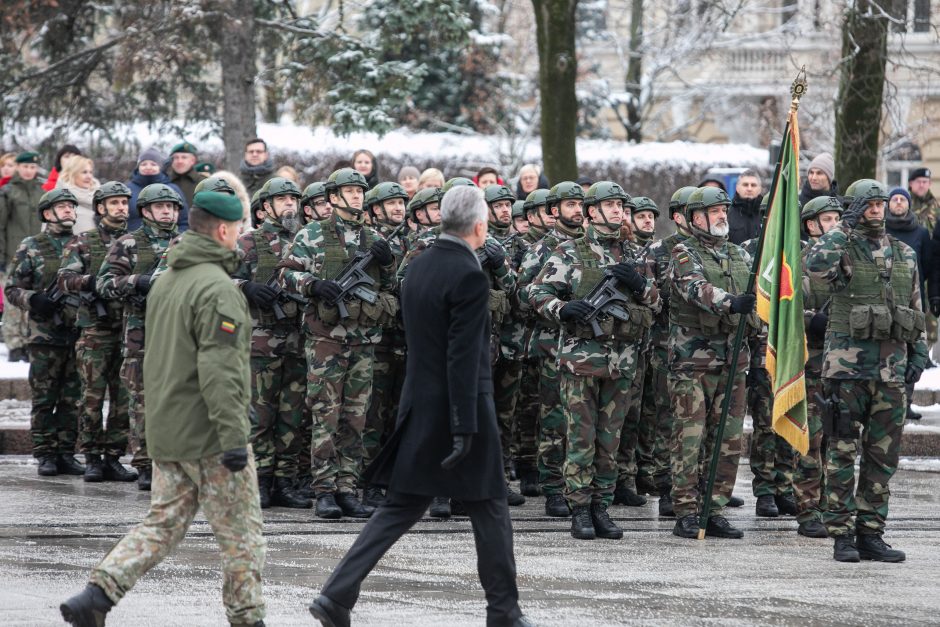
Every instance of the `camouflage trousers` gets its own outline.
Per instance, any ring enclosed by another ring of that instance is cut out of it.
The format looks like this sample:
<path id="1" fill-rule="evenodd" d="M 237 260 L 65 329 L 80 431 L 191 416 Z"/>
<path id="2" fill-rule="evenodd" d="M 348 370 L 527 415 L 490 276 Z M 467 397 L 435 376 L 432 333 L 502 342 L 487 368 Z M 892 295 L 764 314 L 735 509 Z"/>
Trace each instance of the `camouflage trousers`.
<path id="1" fill-rule="evenodd" d="M 610 378 L 582 377 L 563 370 L 559 377 L 561 400 L 566 415 L 567 431 L 567 449 L 563 470 L 565 482 L 565 496 L 570 506 L 587 506 L 594 502 L 600 502 L 611 505 L 617 478 L 617 463 L 616 458 L 620 437 L 629 401 L 631 379 L 624 377 Z"/>
<path id="2" fill-rule="evenodd" d="M 251 356 L 250 363 L 252 378 L 252 405 L 255 410 L 252 416 L 251 433 L 250 437 L 259 476 L 274 476 L 293 479 L 298 472 L 298 457 L 302 443 L 307 368 L 305 358 L 297 354 L 272 357 Z"/>
<path id="3" fill-rule="evenodd" d="M 74 452 L 77 438 L 81 384 L 76 367 L 74 346 L 55 346 L 34 343 L 29 345 L 29 357 L 30 365 L 28 378 L 32 397 L 30 432 L 34 457 Z"/>
<path id="4" fill-rule="evenodd" d="M 14 305 L 8 300 L 5 299 L 3 313 L 3 340 L 9 350 L 15 350 L 27 347 L 29 336 L 29 327 L 28 314 L 22 309 Z"/>
<path id="5" fill-rule="evenodd" d="M 565 483 L 563 469 L 566 453 L 567 431 L 567 420 L 561 397 L 559 376 L 555 360 L 550 357 L 539 360 L 539 396 L 540 400 L 539 417 L 539 435 L 537 459 L 537 465 L 539 473 L 539 488 L 544 495 L 563 494 Z"/>
<path id="6" fill-rule="evenodd" d="M 400 397 L 404 381 L 405 369 L 405 356 L 396 354 L 393 350 L 380 345 L 376 348 L 373 365 L 372 395 L 362 436 L 364 453 L 363 467 L 368 466 L 375 458 L 394 429 L 396 422 Z"/>
<path id="7" fill-rule="evenodd" d="M 144 388 L 143 383 L 143 354 L 132 357 L 124 357 L 120 371 L 120 378 L 123 386 L 129 394 L 129 416 L 130 422 L 129 439 L 133 456 L 131 464 L 134 468 L 141 469 L 151 468 L 152 463 L 146 446 Z"/>
<path id="8" fill-rule="evenodd" d="M 809 441 L 809 448 L 806 455 L 800 455 L 794 475 L 793 486 L 794 495 L 797 502 L 797 521 L 801 523 L 813 520 L 821 521 L 821 490 L 824 483 L 823 460 L 825 456 L 823 444 L 824 438 L 822 426 L 821 411 L 815 399 L 814 392 L 822 393 L 821 378 L 807 370 L 806 377 Z"/>
<path id="9" fill-rule="evenodd" d="M 514 418 L 517 398 L 519 393 L 523 368 L 523 361 L 510 359 L 500 356 L 493 368 L 494 394 L 494 401 L 500 433 L 500 440 L 502 451 L 504 468 L 508 477 L 516 449 L 514 434 L 515 429 Z"/>
<path id="10" fill-rule="evenodd" d="M 750 466 L 754 476 L 752 486 L 754 496 L 780 496 L 793 494 L 793 480 L 798 454 L 789 444 L 772 429 L 772 417 L 773 395 L 768 372 L 763 368 L 753 368 L 747 379 L 747 405 L 752 417 L 753 427 L 750 446 Z"/>
<path id="11" fill-rule="evenodd" d="M 648 351 L 639 353 L 634 379 L 630 383 L 630 389 L 628 405 L 621 433 L 617 456 L 618 475 L 617 480 L 617 485 L 623 485 L 635 490 L 635 484 L 638 468 L 637 448 L 639 443 L 641 412 L 645 378 L 649 355 Z"/>
<path id="12" fill-rule="evenodd" d="M 345 345 L 318 337 L 308 339 L 305 348 L 308 367 L 307 382 L 307 398 L 313 421 L 311 458 L 314 491 L 318 494 L 331 493 L 355 493 L 362 466 L 363 452 L 362 435 L 371 398 L 374 351 L 373 345 Z"/>
<path id="13" fill-rule="evenodd" d="M 527 359 L 522 362 L 523 366 L 514 419 L 516 425 L 514 446 L 517 468 L 529 471 L 536 471 L 538 448 L 539 430 L 538 426 L 540 401 L 539 396 L 539 360 L 533 359 Z"/>
<path id="14" fill-rule="evenodd" d="M 249 464 L 244 470 L 233 473 L 221 465 L 221 453 L 197 460 L 178 462 L 154 461 L 150 510 L 142 522 L 131 529 L 112 549 L 91 573 L 90 582 L 100 587 L 113 603 L 118 603 L 143 575 L 163 560 L 183 539 L 197 512 L 201 508 L 220 547 L 223 572 L 223 601 L 229 623 L 251 624 L 263 619 L 265 611 L 262 593 L 262 573 L 265 556 L 265 544 L 254 460 L 249 454 Z"/>
<path id="15" fill-rule="evenodd" d="M 645 379 L 641 410 L 639 435 L 637 449 L 637 476 L 650 477 L 661 493 L 669 491 L 671 484 L 671 474 L 670 453 L 672 445 L 674 422 L 672 418 L 671 403 L 672 392 L 669 387 L 668 369 L 666 365 L 666 352 L 664 348 L 655 347 L 649 351 L 649 360 L 645 369 Z"/>
<path id="16" fill-rule="evenodd" d="M 76 345 L 76 358 L 82 386 L 82 402 L 79 441 L 79 450 L 86 454 L 120 456 L 127 452 L 129 424 L 129 407 L 128 392 L 122 384 L 119 375 L 122 362 L 122 339 L 120 330 L 111 333 L 95 329 L 83 329 Z M 109 406 L 107 420 L 103 416 L 105 396 L 109 398 Z"/>
<path id="17" fill-rule="evenodd" d="M 823 520 L 831 536 L 855 533 L 864 534 L 883 534 L 888 513 L 890 490 L 888 484 L 897 469 L 902 432 L 907 406 L 903 384 L 866 380 L 843 380 L 825 379 L 824 384 L 830 390 L 837 385 L 841 420 L 829 440 L 826 465 L 825 505 Z M 860 452 L 860 461 L 857 486 L 856 488 L 855 461 Z"/>
<path id="18" fill-rule="evenodd" d="M 699 513 L 711 458 L 715 446 L 728 370 L 724 368 L 717 371 L 698 372 L 673 376 L 673 410 L 676 422 L 676 429 L 672 449 L 672 496 L 676 517 Z M 735 482 L 742 445 L 743 418 L 745 411 L 745 372 L 738 371 L 733 384 L 728 415 L 722 440 L 718 445 L 720 452 L 710 510 L 713 515 L 721 514 L 731 495 Z"/>

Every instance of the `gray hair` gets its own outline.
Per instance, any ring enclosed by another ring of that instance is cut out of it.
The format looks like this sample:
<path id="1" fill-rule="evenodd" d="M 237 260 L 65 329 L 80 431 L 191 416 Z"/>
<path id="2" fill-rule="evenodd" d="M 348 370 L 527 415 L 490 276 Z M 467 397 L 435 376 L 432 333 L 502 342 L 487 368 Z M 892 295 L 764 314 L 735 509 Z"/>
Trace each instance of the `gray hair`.
<path id="1" fill-rule="evenodd" d="M 487 207 L 482 190 L 475 186 L 455 186 L 444 195 L 441 204 L 441 226 L 442 232 L 457 236 L 466 236 L 473 233 L 474 226 L 478 223 L 487 221 Z"/>

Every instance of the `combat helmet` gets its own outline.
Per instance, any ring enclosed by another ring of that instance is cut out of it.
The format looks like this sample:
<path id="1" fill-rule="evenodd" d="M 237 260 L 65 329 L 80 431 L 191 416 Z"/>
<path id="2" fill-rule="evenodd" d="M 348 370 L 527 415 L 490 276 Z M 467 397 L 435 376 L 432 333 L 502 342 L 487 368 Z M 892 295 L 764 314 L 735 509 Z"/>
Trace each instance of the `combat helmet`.
<path id="1" fill-rule="evenodd" d="M 655 218 L 660 218 L 660 212 L 658 207 L 653 200 L 648 197 L 642 196 L 634 196 L 632 199 L 634 206 L 633 213 L 644 211 L 648 211 L 652 212 Z"/>
<path id="2" fill-rule="evenodd" d="M 867 200 L 881 200 L 888 201 L 888 190 L 883 184 L 876 180 L 872 179 L 861 179 L 854 182 L 847 188 L 843 199 L 845 208 L 851 204 L 858 198 L 864 198 Z"/>
<path id="3" fill-rule="evenodd" d="M 198 182 L 194 189 L 194 194 L 204 191 L 213 191 L 233 195 L 237 194 L 235 190 L 227 180 L 221 176 L 217 175 L 213 175 Z"/>
<path id="4" fill-rule="evenodd" d="M 528 213 L 546 205 L 550 191 L 542 188 L 531 191 L 524 200 L 524 210 Z"/>
<path id="5" fill-rule="evenodd" d="M 108 198 L 117 197 L 127 197 L 128 199 L 132 197 L 132 192 L 127 185 L 119 181 L 110 181 L 101 185 L 93 194 L 93 206 L 97 213 L 97 206 Z"/>
<path id="6" fill-rule="evenodd" d="M 837 197 L 831 196 L 821 196 L 812 199 L 806 202 L 801 209 L 800 218 L 802 222 L 815 218 L 822 213 L 830 211 L 834 211 L 841 215 L 844 210 Z"/>
<path id="7" fill-rule="evenodd" d="M 43 210 L 52 208 L 56 203 L 63 202 L 71 202 L 74 206 L 78 207 L 78 200 L 72 192 L 66 188 L 56 188 L 45 193 L 41 196 L 37 207 L 40 221 L 44 222 L 48 221 L 43 216 Z"/>
<path id="8" fill-rule="evenodd" d="M 684 186 L 677 190 L 672 196 L 669 203 L 669 208 L 670 218 L 672 218 L 673 214 L 678 213 L 685 216 L 685 208 L 690 195 L 698 188 L 694 186 Z"/>
<path id="9" fill-rule="evenodd" d="M 473 181 L 468 178 L 464 177 L 454 177 L 446 181 L 442 190 L 445 194 L 449 191 L 454 187 L 459 186 L 476 186 Z"/>
<path id="10" fill-rule="evenodd" d="M 691 216 L 694 211 L 705 210 L 709 207 L 716 205 L 723 205 L 727 207 L 731 205 L 731 200 L 726 191 L 719 188 L 710 187 L 704 187 L 696 188 L 688 197 L 685 210 L 685 216 L 691 223 Z"/>
<path id="11" fill-rule="evenodd" d="M 286 195 L 295 197 L 298 201 L 302 198 L 302 193 L 298 186 L 292 180 L 282 177 L 275 177 L 268 180 L 261 188 L 262 192 L 259 198 L 262 206 L 264 202 L 277 196 L 281 196 Z"/>
<path id="12" fill-rule="evenodd" d="M 525 218 L 525 200 L 515 200 L 512 207 L 511 217 L 514 219 Z"/>
<path id="13" fill-rule="evenodd" d="M 433 187 L 418 190 L 407 205 L 408 214 L 411 219 L 417 222 L 416 211 L 421 209 L 432 203 L 440 203 L 443 196 L 443 192 L 441 188 Z"/>

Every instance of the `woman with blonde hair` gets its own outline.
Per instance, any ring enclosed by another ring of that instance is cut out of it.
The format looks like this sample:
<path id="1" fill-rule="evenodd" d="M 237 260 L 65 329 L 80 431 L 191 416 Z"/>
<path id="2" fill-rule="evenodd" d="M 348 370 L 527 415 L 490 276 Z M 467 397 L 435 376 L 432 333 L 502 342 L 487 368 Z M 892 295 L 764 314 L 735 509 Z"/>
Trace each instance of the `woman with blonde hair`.
<path id="1" fill-rule="evenodd" d="M 0 158 L 0 188 L 11 180 L 13 174 L 16 170 L 15 162 L 16 154 L 14 153 L 4 153 Z"/>
<path id="2" fill-rule="evenodd" d="M 78 201 L 78 206 L 75 223 L 73 227 L 73 233 L 78 234 L 95 228 L 95 209 L 93 203 L 93 195 L 101 184 L 94 176 L 94 162 L 89 158 L 82 156 L 75 156 L 64 162 L 62 171 L 56 183 L 56 188 L 66 188 L 74 194 Z"/>
<path id="3" fill-rule="evenodd" d="M 427 168 L 421 174 L 418 183 L 418 189 L 432 188 L 434 187 L 443 188 L 445 181 L 443 173 L 438 168 Z"/>

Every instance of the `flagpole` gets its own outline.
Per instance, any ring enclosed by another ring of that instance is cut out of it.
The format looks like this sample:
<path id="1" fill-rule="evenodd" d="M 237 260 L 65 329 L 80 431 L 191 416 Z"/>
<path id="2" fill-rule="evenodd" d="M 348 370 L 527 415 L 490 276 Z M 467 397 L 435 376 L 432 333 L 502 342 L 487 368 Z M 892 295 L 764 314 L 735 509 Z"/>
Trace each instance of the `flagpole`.
<path id="1" fill-rule="evenodd" d="M 720 417 L 714 441 L 705 493 L 702 499 L 702 511 L 699 522 L 698 540 L 703 540 L 711 508 L 712 497 L 725 427 L 730 407 L 730 402 L 737 370 L 737 362 L 747 325 L 743 317 L 737 327 L 728 365 L 729 371 L 726 379 Z M 765 229 L 769 210 L 772 206 L 780 173 L 784 148 L 782 143 L 768 195 L 767 209 L 761 211 L 761 224 L 756 252 L 752 264 L 745 293 L 753 293 L 765 240 Z M 790 120 L 798 109 L 800 99 L 806 92 L 805 66 L 802 67 L 791 87 L 791 103 L 783 133 L 783 140 L 788 142 L 790 133 Z"/>

